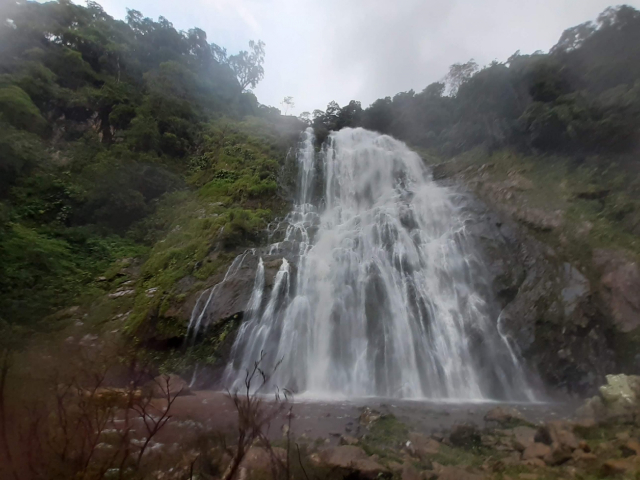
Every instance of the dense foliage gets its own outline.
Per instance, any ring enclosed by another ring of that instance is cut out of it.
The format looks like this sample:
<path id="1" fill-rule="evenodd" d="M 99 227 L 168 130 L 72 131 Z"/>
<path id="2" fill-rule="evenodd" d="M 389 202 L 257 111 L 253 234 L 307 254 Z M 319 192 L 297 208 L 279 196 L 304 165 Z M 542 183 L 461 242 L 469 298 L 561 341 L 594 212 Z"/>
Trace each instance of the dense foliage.
<path id="1" fill-rule="evenodd" d="M 509 146 L 531 151 L 580 155 L 605 152 L 612 153 L 629 152 L 637 148 L 640 130 L 640 12 L 628 6 L 607 8 L 595 22 L 589 22 L 566 30 L 548 54 L 540 52 L 525 56 L 517 52 L 504 63 L 494 62 L 480 70 L 473 61 L 453 65 L 444 81 L 431 84 L 418 94 L 412 90 L 378 100 L 364 110 L 356 100 L 341 109 L 336 102 L 331 102 L 325 111 L 316 110 L 313 114 L 313 126 L 322 137 L 329 131 L 347 126 L 362 126 L 401 138 L 413 145 L 429 149 L 446 156 L 454 155 L 478 146 L 492 149 Z"/>
<path id="2" fill-rule="evenodd" d="M 0 22 L 0 321 L 31 321 L 87 291 L 87 285 L 117 257 L 139 254 L 149 247 L 150 216 L 165 196 L 174 191 L 194 191 L 206 185 L 209 198 L 225 190 L 225 207 L 240 209 L 228 235 L 244 239 L 243 227 L 256 227 L 254 218 L 243 223 L 245 204 L 250 198 L 257 207 L 275 195 L 275 177 L 287 146 L 268 140 L 280 118 L 278 110 L 260 105 L 249 90 L 263 78 L 264 42 L 250 42 L 249 51 L 232 55 L 209 41 L 203 30 L 177 31 L 167 19 L 152 20 L 130 9 L 125 22 L 111 18 L 97 3 L 90 1 L 85 8 L 64 0 L 43 3 L 21 0 L 2 4 Z M 262 117 L 242 127 L 264 140 L 264 147 L 252 147 L 249 135 L 229 144 L 224 125 L 237 123 L 250 116 Z M 289 125 L 295 138 L 302 124 Z"/>

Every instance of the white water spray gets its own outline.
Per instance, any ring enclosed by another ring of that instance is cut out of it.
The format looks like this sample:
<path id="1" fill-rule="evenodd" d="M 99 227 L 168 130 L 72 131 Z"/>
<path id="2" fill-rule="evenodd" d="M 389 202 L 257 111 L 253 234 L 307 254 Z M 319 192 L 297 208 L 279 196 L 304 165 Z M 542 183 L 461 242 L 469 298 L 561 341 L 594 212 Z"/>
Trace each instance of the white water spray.
<path id="1" fill-rule="evenodd" d="M 346 129 L 332 133 L 320 154 L 316 153 L 310 128 L 297 155 L 299 172 L 297 202 L 288 217 L 284 241 L 271 245 L 268 254 L 280 253 L 286 248 L 297 258 L 294 266 L 284 258 L 270 290 L 265 290 L 264 267 L 261 258 L 244 322 L 239 329 L 224 376 L 227 386 L 241 388 L 245 372 L 265 352 L 262 368 L 267 371 L 282 360 L 272 379 L 273 385 L 312 395 L 373 396 L 471 401 L 493 399 L 534 400 L 509 339 L 500 332 L 495 310 L 482 277 L 483 265 L 465 230 L 466 218 L 454 201 L 454 192 L 433 182 L 419 156 L 391 137 L 360 129 Z M 324 182 L 324 192 L 313 192 L 318 169 Z M 190 324 L 197 330 L 200 321 L 196 315 Z"/>

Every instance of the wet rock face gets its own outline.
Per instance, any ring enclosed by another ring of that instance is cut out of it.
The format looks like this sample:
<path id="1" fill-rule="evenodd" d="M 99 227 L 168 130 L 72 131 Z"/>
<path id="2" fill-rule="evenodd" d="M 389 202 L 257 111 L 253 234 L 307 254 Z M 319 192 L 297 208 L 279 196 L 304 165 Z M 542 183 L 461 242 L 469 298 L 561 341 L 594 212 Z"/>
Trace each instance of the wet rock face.
<path id="1" fill-rule="evenodd" d="M 612 318 L 619 330 L 626 333 L 634 330 L 640 326 L 640 268 L 637 263 L 618 252 L 602 249 L 594 251 L 594 263 L 602 269 L 603 273 L 601 281 L 601 293 L 609 305 Z"/>
<path id="2" fill-rule="evenodd" d="M 218 321 L 240 313 L 244 311 L 250 298 L 255 278 L 258 261 L 257 257 L 253 256 L 244 260 L 242 265 L 235 274 L 217 286 L 213 297 L 211 301 L 205 308 L 202 324 L 211 326 L 215 325 Z M 201 294 L 204 298 L 208 295 L 209 291 L 205 291 Z"/>
<path id="3" fill-rule="evenodd" d="M 200 324 L 209 327 L 214 326 L 219 322 L 234 316 L 243 314 L 247 307 L 253 291 L 260 257 L 262 257 L 265 277 L 265 292 L 268 293 L 274 284 L 274 280 L 283 262 L 285 255 L 270 255 L 258 252 L 246 252 L 236 268 L 231 267 L 226 277 L 222 279 L 213 287 L 213 295 L 210 289 L 205 290 L 197 295 L 198 300 L 194 308 L 203 312 Z"/>
<path id="4" fill-rule="evenodd" d="M 500 310 L 496 313 L 501 331 L 512 339 L 528 366 L 537 372 L 545 383 L 572 393 L 592 394 L 607 374 L 615 370 L 615 350 L 611 340 L 615 327 L 607 314 L 606 303 L 596 288 L 577 267 L 559 259 L 555 251 L 535 238 L 528 227 L 508 213 L 492 207 L 469 195 L 464 201 L 469 214 L 468 231 L 476 240 L 482 251 L 492 288 L 491 293 L 498 303 Z M 608 282 L 612 286 L 610 297 L 618 299 L 618 312 L 629 312 L 632 305 L 622 293 L 622 278 L 635 278 L 621 266 L 615 279 Z"/>

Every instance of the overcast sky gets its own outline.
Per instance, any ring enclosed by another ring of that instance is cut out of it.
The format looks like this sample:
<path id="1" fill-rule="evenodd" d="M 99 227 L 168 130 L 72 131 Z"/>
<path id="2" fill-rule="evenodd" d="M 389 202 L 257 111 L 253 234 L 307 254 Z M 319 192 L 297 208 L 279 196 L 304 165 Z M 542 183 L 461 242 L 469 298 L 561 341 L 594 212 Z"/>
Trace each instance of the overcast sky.
<path id="1" fill-rule="evenodd" d="M 295 97 L 295 114 L 324 107 L 334 99 L 342 106 L 352 99 L 360 100 L 364 108 L 376 99 L 412 89 L 420 91 L 430 83 L 442 79 L 450 64 L 474 59 L 482 66 L 494 60 L 504 61 L 517 50 L 527 54 L 537 50 L 546 51 L 556 43 L 564 29 L 595 18 L 614 0 L 279 0 L 98 0 L 107 12 L 117 18 L 124 18 L 127 6 L 155 19 L 162 14 L 178 29 L 186 30 L 195 26 L 206 31 L 209 39 L 233 53 L 246 48 L 250 39 L 262 39 L 266 44 L 265 78 L 254 91 L 261 103 L 278 107 L 285 96 Z M 640 9 L 640 0 L 632 0 L 625 3 Z"/>

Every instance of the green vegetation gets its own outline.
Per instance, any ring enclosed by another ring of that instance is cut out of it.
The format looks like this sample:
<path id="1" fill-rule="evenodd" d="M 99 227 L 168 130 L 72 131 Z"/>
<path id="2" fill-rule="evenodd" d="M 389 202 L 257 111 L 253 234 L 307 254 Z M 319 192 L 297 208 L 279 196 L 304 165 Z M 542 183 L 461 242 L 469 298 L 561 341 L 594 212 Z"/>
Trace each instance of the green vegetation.
<path id="1" fill-rule="evenodd" d="M 41 3 L 21 0 L 3 8 L 0 20 L 0 246 L 0 323 L 33 327 L 55 326 L 48 314 L 75 303 L 83 304 L 94 321 L 107 321 L 117 315 L 126 319 L 126 326 L 132 333 L 151 314 L 165 313 L 232 260 L 236 247 L 260 244 L 266 224 L 286 207 L 277 183 L 288 149 L 295 143 L 304 124 L 293 117 L 281 117 L 277 109 L 260 105 L 250 90 L 263 78 L 264 42 L 250 42 L 250 51 L 231 55 L 208 39 L 202 30 L 177 31 L 165 17 L 154 21 L 131 9 L 125 22 L 113 19 L 94 1 L 83 7 L 64 0 Z M 190 288 L 176 287 L 178 280 L 187 276 L 196 279 Z M 124 288 L 136 291 L 107 299 L 102 295 Z M 121 273 L 134 258 L 137 273 Z M 176 334 L 164 323 L 165 336 Z"/>
<path id="2" fill-rule="evenodd" d="M 382 416 L 371 425 L 368 432 L 363 437 L 361 443 L 362 447 L 368 455 L 372 455 L 376 454 L 382 459 L 390 461 L 402 462 L 402 458 L 399 452 L 400 448 L 405 444 L 408 439 L 409 430 L 407 426 L 396 418 L 394 415 L 387 414 Z"/>
<path id="3" fill-rule="evenodd" d="M 470 449 L 449 446 L 441 444 L 438 452 L 432 456 L 432 460 L 443 465 L 460 465 L 476 467 L 482 466 L 486 461 L 488 457 L 500 457 L 499 452 L 493 449 L 483 447 L 479 447 Z"/>
<path id="4" fill-rule="evenodd" d="M 407 440 L 409 431 L 407 426 L 390 413 L 382 416 L 372 424 L 366 436 L 366 442 L 372 444 L 380 446 L 396 446 L 404 444 Z"/>
<path id="5" fill-rule="evenodd" d="M 541 239 L 562 251 L 564 246 L 571 245 L 572 255 L 584 254 L 583 258 L 574 257 L 575 260 L 587 262 L 595 248 L 619 248 L 640 255 L 640 242 L 638 238 L 640 223 L 640 198 L 637 198 L 639 188 L 637 176 L 633 176 L 625 164 L 616 162 L 620 158 L 609 156 L 589 156 L 578 162 L 568 157 L 543 155 L 526 155 L 513 150 L 501 150 L 488 154 L 479 148 L 458 156 L 438 166 L 439 171 L 448 175 L 475 175 L 479 168 L 483 169 L 486 185 L 511 191 L 513 195 L 510 201 L 513 205 L 553 212 L 563 212 L 563 222 L 558 232 L 543 231 L 535 232 Z M 430 157 L 425 157 L 429 161 L 435 161 Z"/>

